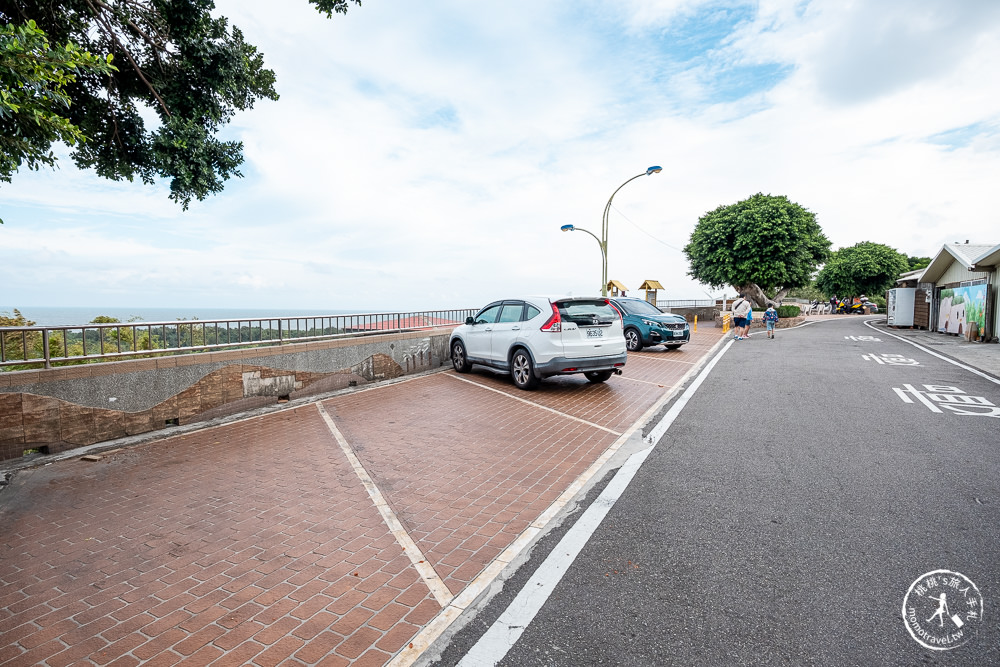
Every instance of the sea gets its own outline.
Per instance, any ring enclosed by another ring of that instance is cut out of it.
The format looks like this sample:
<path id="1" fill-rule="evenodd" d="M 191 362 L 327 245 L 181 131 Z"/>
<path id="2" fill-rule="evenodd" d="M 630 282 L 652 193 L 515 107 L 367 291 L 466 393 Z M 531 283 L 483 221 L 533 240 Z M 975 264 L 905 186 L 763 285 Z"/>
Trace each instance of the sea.
<path id="1" fill-rule="evenodd" d="M 216 320 L 239 319 L 284 318 L 302 316 L 340 315 L 361 313 L 366 311 L 332 310 L 229 308 L 177 308 L 155 307 L 103 307 L 99 306 L 49 307 L 17 306 L 17 310 L 28 320 L 35 322 L 35 326 L 72 326 L 85 324 L 100 316 L 115 318 L 122 322 L 136 319 L 146 322 L 170 322 L 178 320 Z M 14 306 L 0 306 L 0 316 L 13 316 Z"/>

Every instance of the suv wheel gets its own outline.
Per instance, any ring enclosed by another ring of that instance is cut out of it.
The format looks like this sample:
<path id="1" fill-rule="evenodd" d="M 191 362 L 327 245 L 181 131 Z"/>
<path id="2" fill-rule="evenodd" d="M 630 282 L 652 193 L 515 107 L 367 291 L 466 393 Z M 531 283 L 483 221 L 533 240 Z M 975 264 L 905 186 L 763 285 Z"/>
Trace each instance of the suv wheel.
<path id="1" fill-rule="evenodd" d="M 627 350 L 636 352 L 641 350 L 643 346 L 641 335 L 638 330 L 630 327 L 625 330 L 624 335 L 625 337 Z"/>
<path id="2" fill-rule="evenodd" d="M 602 383 L 608 380 L 614 372 L 610 370 L 604 370 L 602 371 L 591 371 L 585 373 L 585 377 L 592 383 Z"/>
<path id="3" fill-rule="evenodd" d="M 471 365 L 468 361 L 465 353 L 464 344 L 459 340 L 453 341 L 451 352 L 451 357 L 454 369 L 460 373 L 468 373 L 471 369 Z"/>
<path id="4" fill-rule="evenodd" d="M 538 385 L 539 380 L 534 373 L 533 363 L 531 358 L 527 351 L 522 348 L 515 351 L 512 356 L 510 364 L 510 374 L 516 386 L 521 389 L 528 390 L 533 389 Z"/>

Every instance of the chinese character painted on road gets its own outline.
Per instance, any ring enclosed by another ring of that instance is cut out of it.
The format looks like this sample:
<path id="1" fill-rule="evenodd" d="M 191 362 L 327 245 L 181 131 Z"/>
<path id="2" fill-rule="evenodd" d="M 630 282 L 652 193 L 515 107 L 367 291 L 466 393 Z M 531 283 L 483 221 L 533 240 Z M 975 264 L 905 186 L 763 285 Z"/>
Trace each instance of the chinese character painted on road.
<path id="1" fill-rule="evenodd" d="M 938 385 L 923 385 L 923 390 L 916 389 L 913 385 L 906 384 L 901 388 L 892 388 L 905 403 L 914 403 L 913 398 L 922 403 L 933 412 L 942 413 L 942 408 L 956 414 L 963 415 L 983 416 L 1000 418 L 1000 408 L 983 396 L 970 396 L 957 387 Z"/>
<path id="2" fill-rule="evenodd" d="M 873 336 L 845 336 L 845 339 L 850 340 L 862 342 L 882 342 L 881 339 Z"/>
<path id="3" fill-rule="evenodd" d="M 907 358 L 897 354 L 870 354 L 861 356 L 865 361 L 874 361 L 879 364 L 886 365 L 909 366 L 921 366 L 919 362 L 913 359 Z"/>

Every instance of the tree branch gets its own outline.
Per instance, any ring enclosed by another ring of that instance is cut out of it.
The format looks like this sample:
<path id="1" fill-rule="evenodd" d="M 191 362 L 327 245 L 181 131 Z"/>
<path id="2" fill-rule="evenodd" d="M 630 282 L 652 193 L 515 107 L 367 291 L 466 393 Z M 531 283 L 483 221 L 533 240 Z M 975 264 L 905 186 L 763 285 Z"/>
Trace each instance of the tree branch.
<path id="1" fill-rule="evenodd" d="M 88 5 L 94 13 L 96 23 L 104 29 L 105 31 L 122 51 L 131 64 L 133 69 L 157 100 L 161 107 L 168 117 L 172 116 L 164 101 L 155 88 L 146 78 L 131 54 L 124 46 L 118 38 L 113 29 L 103 18 L 100 11 L 94 4 L 94 0 L 86 0 Z"/>
<path id="2" fill-rule="evenodd" d="M 165 50 L 168 37 L 158 35 L 159 41 L 155 40 L 130 19 L 121 15 L 119 18 L 146 42 L 153 49 L 153 54 L 162 70 L 162 63 L 160 57 L 160 52 Z M 93 4 L 113 14 L 115 13 L 114 8 L 99 0 L 93 0 Z"/>

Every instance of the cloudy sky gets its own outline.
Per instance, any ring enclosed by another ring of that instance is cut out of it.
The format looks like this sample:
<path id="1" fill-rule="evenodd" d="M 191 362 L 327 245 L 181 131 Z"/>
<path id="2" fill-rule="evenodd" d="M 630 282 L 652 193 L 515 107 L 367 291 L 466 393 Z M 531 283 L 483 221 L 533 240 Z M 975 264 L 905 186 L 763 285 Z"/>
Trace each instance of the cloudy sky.
<path id="1" fill-rule="evenodd" d="M 616 194 L 610 216 L 609 274 L 634 291 L 645 278 L 663 282 L 668 299 L 705 298 L 705 288 L 689 279 L 683 249 L 700 215 L 758 192 L 787 196 L 813 212 L 835 248 L 873 240 L 912 255 L 932 255 L 948 242 L 1000 243 L 995 198 L 1000 150 L 1000 4 L 994 0 L 506 0 L 502 2 L 370 0 L 328 21 L 303 0 L 275 3 L 262 0 L 219 0 L 216 11 L 241 28 L 278 76 L 279 102 L 264 101 L 236 118 L 225 135 L 245 142 L 244 178 L 230 181 L 225 191 L 184 211 L 167 199 L 168 187 L 104 181 L 64 160 L 57 171 L 23 172 L 0 190 L 0 306 L 229 307 L 376 310 L 477 307 L 494 298 L 523 293 L 595 293 L 600 284 L 600 247 L 588 234 L 559 232 L 568 222 L 598 234 L 607 197 L 623 182 L 657 164 L 664 171 L 634 180 Z"/>

